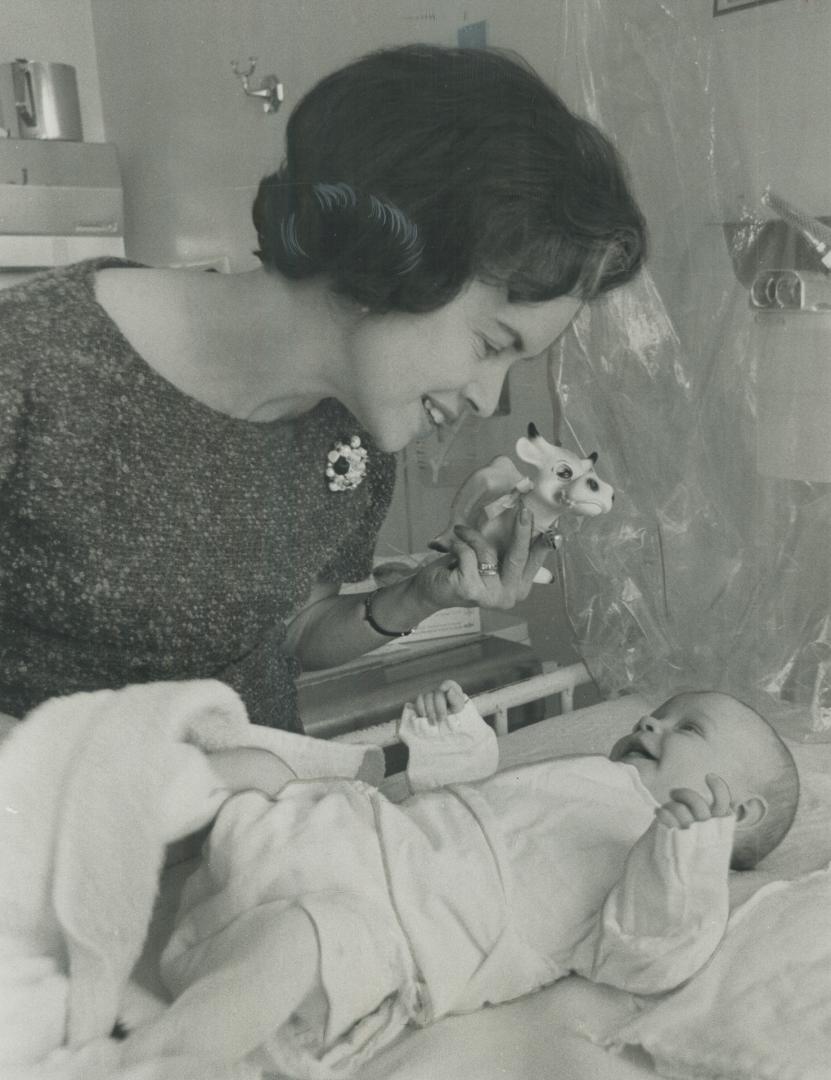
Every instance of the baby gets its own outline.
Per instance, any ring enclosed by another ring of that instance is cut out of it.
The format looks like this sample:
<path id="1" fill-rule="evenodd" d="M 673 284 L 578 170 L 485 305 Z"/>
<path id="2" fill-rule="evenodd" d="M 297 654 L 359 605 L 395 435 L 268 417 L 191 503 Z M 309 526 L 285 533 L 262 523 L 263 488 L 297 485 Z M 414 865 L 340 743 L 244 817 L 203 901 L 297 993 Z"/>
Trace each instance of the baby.
<path id="1" fill-rule="evenodd" d="M 135 1032 L 124 1045 L 126 1063 L 184 1050 L 299 1077 L 348 1076 L 407 1026 L 518 997 L 572 973 L 645 995 L 673 988 L 697 972 L 718 945 L 728 917 L 728 867 L 750 867 L 783 839 L 799 799 L 796 771 L 788 749 L 759 714 L 727 695 L 708 692 L 680 694 L 663 704 L 614 745 L 610 755 L 553 759 L 509 769 L 481 780 L 418 792 L 399 806 L 359 781 L 293 781 L 274 798 L 252 789 L 229 798 L 219 812 L 202 863 L 186 887 L 178 924 L 163 957 L 163 975 L 176 1000 L 161 1017 Z M 456 683 L 417 699 L 415 711 L 431 726 L 486 725 Z M 284 778 L 259 761 L 253 786 L 280 787 Z M 237 768 L 229 787 L 246 786 L 248 765 L 225 758 L 216 769 Z"/>

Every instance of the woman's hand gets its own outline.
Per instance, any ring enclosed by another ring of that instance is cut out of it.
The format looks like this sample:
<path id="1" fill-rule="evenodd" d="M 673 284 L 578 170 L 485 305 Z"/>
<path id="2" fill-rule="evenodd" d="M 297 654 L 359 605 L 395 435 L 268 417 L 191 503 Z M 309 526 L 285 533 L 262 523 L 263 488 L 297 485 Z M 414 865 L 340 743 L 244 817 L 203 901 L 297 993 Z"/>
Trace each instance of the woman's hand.
<path id="1" fill-rule="evenodd" d="M 451 553 L 422 566 L 412 580 L 412 584 L 425 604 L 440 608 L 456 606 L 476 606 L 492 609 L 508 610 L 529 594 L 535 574 L 541 567 L 550 548 L 543 534 L 532 541 L 533 518 L 530 511 L 524 507 L 517 513 L 511 538 L 501 561 L 496 551 L 477 530 L 461 525 L 455 527 Z"/>
<path id="2" fill-rule="evenodd" d="M 285 652 L 296 657 L 307 671 L 337 666 L 387 642 L 390 635 L 384 632 L 404 633 L 443 608 L 459 606 L 479 606 L 484 608 L 508 610 L 528 595 L 535 575 L 542 565 L 550 545 L 542 534 L 532 542 L 532 519 L 529 511 L 525 510 L 517 515 L 507 549 L 502 559 L 479 531 L 463 526 L 456 527 L 448 554 L 422 565 L 412 575 L 385 584 L 373 594 L 372 611 L 375 623 L 384 629 L 379 632 L 365 617 L 364 596 L 360 594 L 337 594 L 337 586 L 317 586 L 307 604 L 294 616 L 287 628 Z"/>

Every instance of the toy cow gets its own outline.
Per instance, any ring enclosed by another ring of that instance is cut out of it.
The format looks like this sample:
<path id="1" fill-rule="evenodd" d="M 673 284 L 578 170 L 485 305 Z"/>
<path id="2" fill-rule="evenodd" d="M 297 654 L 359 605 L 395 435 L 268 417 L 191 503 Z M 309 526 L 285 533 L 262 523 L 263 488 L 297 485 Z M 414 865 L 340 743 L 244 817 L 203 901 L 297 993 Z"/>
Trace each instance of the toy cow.
<path id="1" fill-rule="evenodd" d="M 454 526 L 467 525 L 481 532 L 501 558 L 513 532 L 516 508 L 523 503 L 533 514 L 534 534 L 547 533 L 552 539 L 557 520 L 564 512 L 583 516 L 596 516 L 610 511 L 614 500 L 613 488 L 597 476 L 594 467 L 598 456 L 596 452 L 583 459 L 562 447 L 550 443 L 540 435 L 535 425 L 529 423 L 526 436 L 518 440 L 515 448 L 518 458 L 532 467 L 533 477 L 524 476 L 509 457 L 503 455 L 471 474 L 458 490 L 451 506 L 451 519 L 447 529 L 431 542 L 430 547 L 442 552 L 450 552 Z M 542 576 L 551 581 L 547 570 Z"/>

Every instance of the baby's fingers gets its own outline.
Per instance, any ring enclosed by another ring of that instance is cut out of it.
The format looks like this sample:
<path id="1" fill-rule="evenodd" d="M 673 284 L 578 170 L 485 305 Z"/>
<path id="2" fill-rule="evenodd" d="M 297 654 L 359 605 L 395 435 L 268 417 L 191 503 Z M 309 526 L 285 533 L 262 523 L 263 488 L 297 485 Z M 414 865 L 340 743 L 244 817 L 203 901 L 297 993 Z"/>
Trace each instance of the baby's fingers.
<path id="1" fill-rule="evenodd" d="M 689 814 L 689 824 L 693 821 L 707 821 L 712 815 L 711 807 L 706 798 L 694 789 L 686 788 L 679 788 L 670 790 L 670 796 L 674 803 L 678 804 L 687 810 Z"/>
<path id="2" fill-rule="evenodd" d="M 425 712 L 423 714 L 433 725 L 437 724 L 445 720 L 447 715 L 447 705 L 445 695 L 440 691 L 429 691 L 419 697 L 423 699 Z"/>
<path id="3" fill-rule="evenodd" d="M 731 792 L 725 780 L 716 774 L 708 774 L 705 779 L 712 795 L 712 801 L 710 809 L 711 817 L 722 817 L 729 816 L 733 809 Z"/>
<path id="4" fill-rule="evenodd" d="M 468 699 L 466 695 L 459 684 L 452 680 L 445 680 L 441 685 L 439 689 L 445 698 L 449 711 L 454 714 L 460 712 L 463 708 Z"/>
<path id="5" fill-rule="evenodd" d="M 677 811 L 680 810 L 682 815 L 686 813 L 685 808 L 677 804 L 669 803 L 661 806 L 655 811 L 656 819 L 664 826 L 671 829 L 688 827 L 692 820 L 691 816 L 684 824 L 677 815 Z"/>

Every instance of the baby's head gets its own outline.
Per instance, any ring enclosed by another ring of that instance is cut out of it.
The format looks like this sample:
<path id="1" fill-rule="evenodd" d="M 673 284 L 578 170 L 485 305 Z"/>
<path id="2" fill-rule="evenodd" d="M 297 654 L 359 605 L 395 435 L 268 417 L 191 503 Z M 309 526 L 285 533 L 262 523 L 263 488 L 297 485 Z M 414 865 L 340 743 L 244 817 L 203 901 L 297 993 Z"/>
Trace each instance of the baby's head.
<path id="1" fill-rule="evenodd" d="M 732 865 L 733 869 L 750 869 L 781 842 L 792 823 L 799 797 L 799 782 L 793 758 L 781 738 L 757 712 L 730 695 L 714 692 L 692 692 L 675 695 L 637 723 L 632 733 L 616 742 L 609 758 L 635 766 L 644 785 L 660 804 L 669 800 L 671 789 L 687 787 L 708 795 L 705 776 L 713 772 L 723 778 L 731 791 L 736 820 Z"/>

